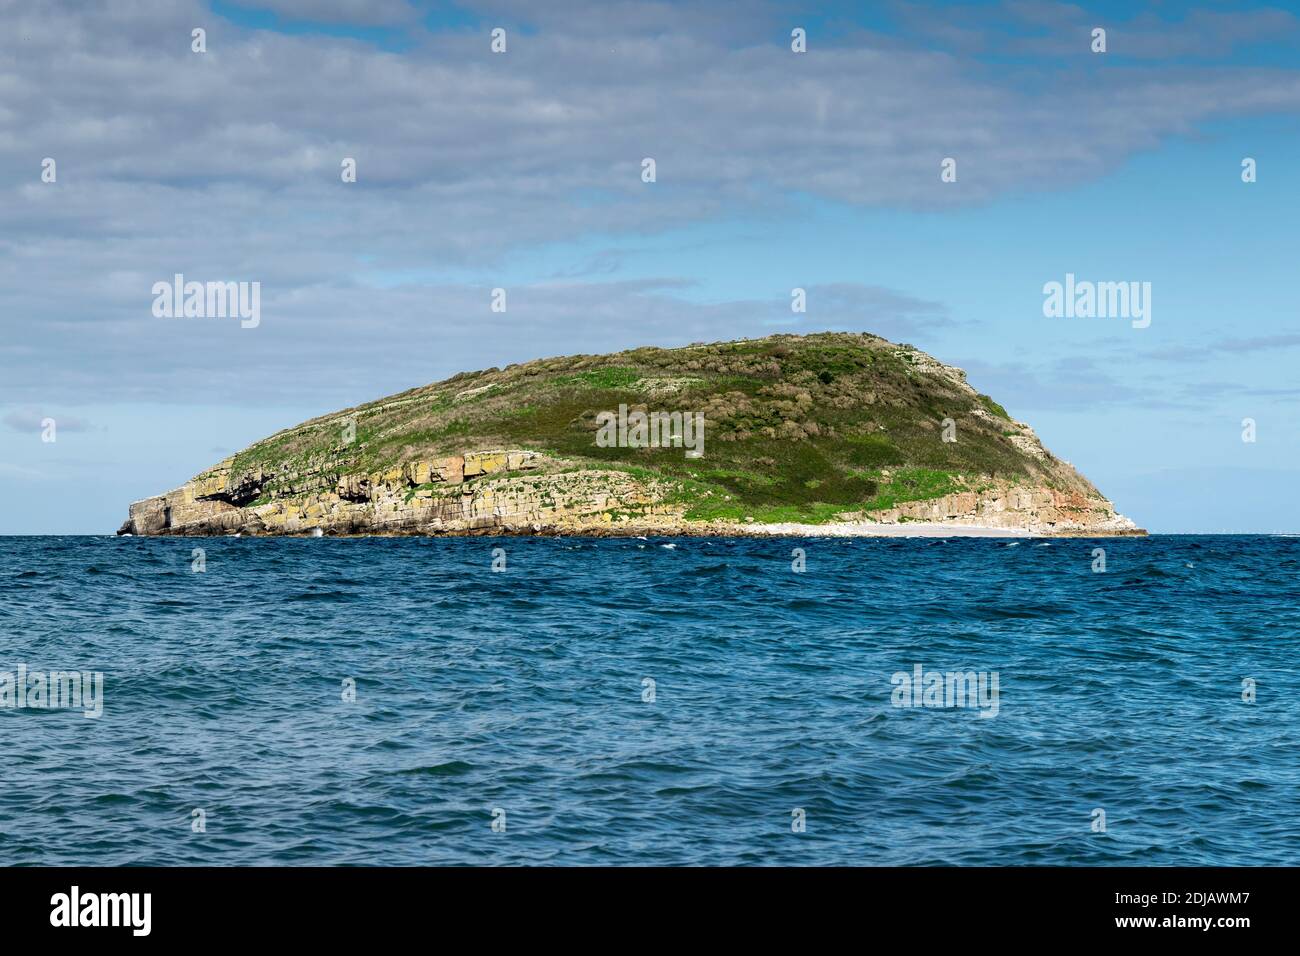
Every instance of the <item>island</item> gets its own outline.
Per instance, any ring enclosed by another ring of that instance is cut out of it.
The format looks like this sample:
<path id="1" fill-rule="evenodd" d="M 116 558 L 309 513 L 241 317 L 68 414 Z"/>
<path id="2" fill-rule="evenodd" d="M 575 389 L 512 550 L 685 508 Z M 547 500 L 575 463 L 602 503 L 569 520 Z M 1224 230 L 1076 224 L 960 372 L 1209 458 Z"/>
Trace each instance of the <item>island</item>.
<path id="1" fill-rule="evenodd" d="M 1047 450 L 1029 426 L 968 384 L 965 373 L 913 347 L 866 333 L 828 332 L 544 359 L 468 373 L 308 421 L 265 438 L 197 475 L 178 489 L 133 503 L 118 534 L 159 535 L 796 535 L 962 534 L 1095 536 L 1144 534 L 1073 467 Z"/>

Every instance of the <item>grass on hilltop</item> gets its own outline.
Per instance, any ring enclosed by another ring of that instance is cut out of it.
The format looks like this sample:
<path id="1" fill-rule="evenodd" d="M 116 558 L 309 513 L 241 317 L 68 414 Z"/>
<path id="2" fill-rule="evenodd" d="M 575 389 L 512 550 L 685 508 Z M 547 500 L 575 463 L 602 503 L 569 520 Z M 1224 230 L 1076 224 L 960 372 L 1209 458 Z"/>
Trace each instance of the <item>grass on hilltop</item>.
<path id="1" fill-rule="evenodd" d="M 263 471 L 262 492 L 295 487 L 294 473 L 378 473 L 408 461 L 496 448 L 531 449 L 587 467 L 612 468 L 671 482 L 689 517 L 768 521 L 826 521 L 845 511 L 876 510 L 961 490 L 977 476 L 1068 482 L 1067 469 L 1034 460 L 1010 441 L 1021 432 L 1001 405 L 946 375 L 923 353 L 867 334 L 784 336 L 675 349 L 641 348 L 611 355 L 552 358 L 461 375 L 288 429 L 237 454 L 231 471 L 234 481 Z M 653 411 L 705 412 L 704 457 L 688 459 L 681 448 L 602 448 L 595 445 L 596 414 L 622 405 Z M 957 442 L 940 441 L 945 417 L 957 422 Z M 344 444 L 344 425 L 355 422 L 356 441 Z"/>

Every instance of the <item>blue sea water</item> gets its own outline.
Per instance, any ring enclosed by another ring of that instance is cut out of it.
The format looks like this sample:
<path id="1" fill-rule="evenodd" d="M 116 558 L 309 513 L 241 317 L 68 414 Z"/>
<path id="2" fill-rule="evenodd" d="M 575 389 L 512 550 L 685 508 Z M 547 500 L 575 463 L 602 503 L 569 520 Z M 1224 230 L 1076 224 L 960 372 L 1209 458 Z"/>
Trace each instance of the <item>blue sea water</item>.
<path id="1" fill-rule="evenodd" d="M 1300 538 L 1183 536 L 1108 540 L 872 539 L 161 539 L 94 537 L 0 538 L 0 671 L 101 670 L 105 680 L 102 718 L 67 709 L 0 708 L 0 864 L 1300 864 Z M 895 707 L 893 674 L 927 670 L 998 672 L 997 708 Z M 806 551 L 806 572 L 792 571 L 792 549 Z M 1095 547 L 1105 548 L 1106 572 L 1093 572 Z M 493 548 L 504 549 L 505 572 L 492 572 Z M 206 570 L 193 572 L 193 548 L 205 549 Z M 1245 680 L 1255 680 L 1255 701 L 1242 700 Z"/>

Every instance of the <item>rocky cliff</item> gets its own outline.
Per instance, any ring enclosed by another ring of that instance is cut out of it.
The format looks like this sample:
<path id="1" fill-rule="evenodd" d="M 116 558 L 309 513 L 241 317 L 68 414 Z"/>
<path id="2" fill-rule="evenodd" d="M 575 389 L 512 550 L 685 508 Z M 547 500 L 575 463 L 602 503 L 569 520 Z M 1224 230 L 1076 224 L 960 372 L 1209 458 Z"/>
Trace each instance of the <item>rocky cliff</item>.
<path id="1" fill-rule="evenodd" d="M 760 533 L 767 527 L 856 521 L 864 528 L 910 522 L 947 523 L 1055 534 L 1140 534 L 1076 469 L 1047 452 L 1031 428 L 967 385 L 964 373 L 914 349 L 868 335 L 830 333 L 544 360 L 464 375 L 286 429 L 221 462 L 174 491 L 134 503 L 120 532 L 143 535 L 448 533 L 713 534 Z"/>

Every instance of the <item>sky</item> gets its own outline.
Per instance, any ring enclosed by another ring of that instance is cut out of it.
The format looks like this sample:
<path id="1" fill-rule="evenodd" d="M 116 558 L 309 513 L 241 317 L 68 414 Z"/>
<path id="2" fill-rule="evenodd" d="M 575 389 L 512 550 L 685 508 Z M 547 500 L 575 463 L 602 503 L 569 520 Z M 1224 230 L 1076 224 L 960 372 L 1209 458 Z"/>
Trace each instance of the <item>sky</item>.
<path id="1" fill-rule="evenodd" d="M 0 534 L 112 534 L 132 501 L 168 490 L 257 439 L 302 420 L 456 374 L 545 356 L 827 330 L 870 331 L 955 364 L 1151 532 L 1300 532 L 1290 494 L 1300 486 L 1300 323 L 1293 289 L 1300 171 L 1300 16 L 1283 5 L 1240 3 L 877 2 L 855 3 L 372 0 L 0 2 Z M 260 319 L 156 317 L 154 284 L 180 274 L 193 281 L 260 283 Z M 1044 315 L 1044 285 L 1078 281 L 1150 283 L 1150 321 Z M 806 289 L 807 312 L 791 311 L 794 288 Z M 492 311 L 493 289 L 505 289 L 506 311 Z"/>

